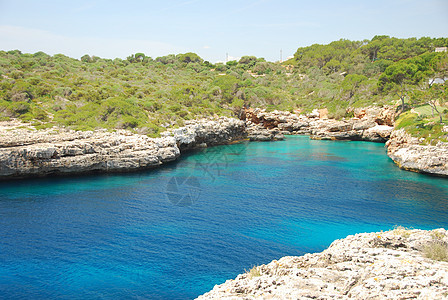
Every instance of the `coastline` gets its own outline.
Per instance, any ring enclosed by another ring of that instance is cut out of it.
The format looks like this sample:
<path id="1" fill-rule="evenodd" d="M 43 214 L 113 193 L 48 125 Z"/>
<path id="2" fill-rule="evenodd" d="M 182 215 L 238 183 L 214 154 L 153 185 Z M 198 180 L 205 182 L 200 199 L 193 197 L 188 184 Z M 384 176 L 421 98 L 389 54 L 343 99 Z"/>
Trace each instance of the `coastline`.
<path id="1" fill-rule="evenodd" d="M 337 140 L 364 141 L 384 143 L 387 150 L 387 154 L 400 169 L 435 176 L 448 177 L 448 143 L 439 141 L 437 145 L 421 145 L 420 140 L 411 136 L 402 129 L 394 130 L 394 122 L 396 114 L 396 109 L 393 105 L 383 107 L 370 107 L 354 109 L 352 118 L 340 120 L 328 119 L 326 112 L 316 110 L 307 115 L 298 115 L 288 112 L 275 111 L 270 113 L 260 109 L 246 111 L 246 118 L 248 125 L 262 126 L 265 130 L 283 134 L 300 134 L 309 135 L 311 139 L 320 140 Z"/>
<path id="2" fill-rule="evenodd" d="M 427 146 L 419 145 L 419 141 L 401 130 L 394 130 L 395 107 L 387 106 L 382 108 L 370 107 L 353 110 L 353 118 L 340 120 L 329 119 L 324 112 L 315 110 L 312 114 L 304 115 L 281 111 L 266 112 L 262 109 L 246 109 L 243 120 L 224 117 L 188 121 L 186 126 L 164 132 L 160 138 L 151 138 L 124 130 L 109 132 L 105 130 L 87 131 L 83 132 L 59 128 L 40 130 L 26 128 L 26 124 L 15 122 L 0 122 L 0 180 L 63 174 L 77 174 L 97 172 L 127 172 L 157 167 L 163 164 L 178 159 L 184 151 L 192 149 L 232 143 L 246 139 L 253 141 L 272 141 L 284 139 L 284 135 L 309 135 L 311 139 L 322 140 L 343 140 L 385 143 L 387 154 L 400 169 L 438 176 L 448 176 L 448 143 L 440 143 L 436 146 Z"/>
<path id="3" fill-rule="evenodd" d="M 248 118 L 244 121 L 228 118 L 203 119 L 189 122 L 186 126 L 166 132 L 161 138 L 154 139 L 125 131 L 109 132 L 102 130 L 91 132 L 79 132 L 55 128 L 44 131 L 21 129 L 22 123 L 2 132 L 8 132 L 8 139 L 0 139 L 0 164 L 8 157 L 4 154 L 16 153 L 14 164 L 24 172 L 24 177 L 41 176 L 42 167 L 47 171 L 43 175 L 88 173 L 93 172 L 124 172 L 156 167 L 178 159 L 184 151 L 217 145 L 233 143 L 243 139 L 258 140 L 279 140 L 286 135 L 293 134 L 309 135 L 312 139 L 331 140 L 362 140 L 381 143 L 387 142 L 388 150 L 397 147 L 392 153 L 399 152 L 403 145 L 411 144 L 417 146 L 414 140 L 391 145 L 396 140 L 403 137 L 394 130 L 375 115 L 370 113 L 348 120 L 339 121 L 308 116 L 301 116 L 287 112 L 268 112 L 262 110 L 255 112 L 260 121 L 254 122 Z M 357 234 L 335 242 L 325 251 L 300 257 L 286 257 L 255 268 L 255 276 L 246 273 L 215 287 L 212 291 L 202 295 L 198 299 L 273 298 L 309 297 L 332 298 L 380 298 L 392 295 L 396 297 L 416 297 L 432 299 L 441 299 L 448 294 L 448 271 L 448 263 L 434 261 L 422 255 L 423 248 L 437 236 L 444 245 L 448 244 L 448 232 L 442 228 L 435 231 L 401 230 L 384 233 Z M 7 179 L 20 178 L 12 176 L 7 175 Z M 408 260 L 412 262 L 411 268 L 407 264 Z M 428 270 L 437 270 L 437 272 L 425 272 Z"/>
<path id="4" fill-rule="evenodd" d="M 115 132 L 109 132 L 105 130 L 87 131 L 83 132 L 57 128 L 42 130 L 34 130 L 17 123 L 1 124 L 0 137 L 0 179 L 9 179 L 62 174 L 78 174 L 96 172 L 127 172 L 157 167 L 165 163 L 176 160 L 182 152 L 197 147 L 204 147 L 229 143 L 244 137 L 244 122 L 234 119 L 222 117 L 212 120 L 204 119 L 192 122 L 184 127 L 167 132 L 161 138 L 151 138 L 144 135 L 135 134 L 125 130 L 119 130 Z"/>
<path id="5" fill-rule="evenodd" d="M 251 270 L 215 287 L 210 291 L 198 297 L 197 299 L 323 299 L 381 299 L 385 298 L 402 299 L 416 298 L 421 299 L 446 299 L 448 292 L 448 262 L 436 260 L 437 256 L 432 256 L 430 248 L 440 245 L 444 248 L 447 256 L 448 231 L 442 228 L 429 231 L 415 229 L 411 230 L 399 227 L 387 232 L 361 233 L 335 241 L 323 252 L 303 255 L 299 257 L 293 256 L 287 256 L 264 265 L 256 266 Z"/>

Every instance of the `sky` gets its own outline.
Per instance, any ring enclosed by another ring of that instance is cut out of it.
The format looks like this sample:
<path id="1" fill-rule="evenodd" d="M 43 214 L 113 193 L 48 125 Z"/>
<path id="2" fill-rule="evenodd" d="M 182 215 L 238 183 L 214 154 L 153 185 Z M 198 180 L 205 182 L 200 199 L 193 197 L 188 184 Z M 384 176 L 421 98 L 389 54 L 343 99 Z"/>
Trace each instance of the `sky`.
<path id="1" fill-rule="evenodd" d="M 77 59 L 85 54 L 94 55 L 104 58 L 125 58 L 134 53 L 142 52 L 153 58 L 170 54 L 194 52 L 210 62 L 214 62 L 237 59 L 245 55 L 254 55 L 274 62 L 293 55 L 298 48 L 316 44 L 326 44 L 339 39 L 361 40 L 370 39 L 377 35 L 386 35 L 402 38 L 427 36 L 432 37 L 448 37 L 448 0 L 341 0 L 337 1 L 319 0 L 225 0 L 221 1 L 207 0 L 172 0 L 146 1 L 128 0 L 124 1 L 106 0 L 38 0 L 0 0 L 0 50 L 20 50 L 25 53 L 44 52 L 51 55 L 60 53 Z"/>

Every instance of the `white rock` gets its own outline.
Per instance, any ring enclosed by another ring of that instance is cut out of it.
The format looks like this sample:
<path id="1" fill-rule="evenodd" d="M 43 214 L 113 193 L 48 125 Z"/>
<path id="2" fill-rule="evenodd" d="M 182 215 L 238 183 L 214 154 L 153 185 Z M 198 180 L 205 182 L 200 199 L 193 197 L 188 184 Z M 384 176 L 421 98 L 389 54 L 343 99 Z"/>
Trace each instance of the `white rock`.
<path id="1" fill-rule="evenodd" d="M 268 264 L 256 267 L 262 275 L 255 277 L 250 277 L 249 273 L 240 274 L 233 280 L 228 280 L 223 284 L 215 286 L 212 290 L 197 299 L 256 299 L 260 298 L 279 299 L 306 299 L 310 298 L 325 299 L 406 299 L 410 298 L 427 299 L 446 299 L 448 292 L 448 263 L 431 260 L 423 256 L 421 250 L 424 245 L 433 241 L 435 235 L 439 238 L 439 242 L 448 242 L 448 234 L 446 230 L 440 229 L 433 231 L 395 229 L 387 232 L 367 233 L 353 235 L 341 240 L 334 241 L 327 250 L 320 253 L 309 254 L 299 257 L 284 257 Z"/>

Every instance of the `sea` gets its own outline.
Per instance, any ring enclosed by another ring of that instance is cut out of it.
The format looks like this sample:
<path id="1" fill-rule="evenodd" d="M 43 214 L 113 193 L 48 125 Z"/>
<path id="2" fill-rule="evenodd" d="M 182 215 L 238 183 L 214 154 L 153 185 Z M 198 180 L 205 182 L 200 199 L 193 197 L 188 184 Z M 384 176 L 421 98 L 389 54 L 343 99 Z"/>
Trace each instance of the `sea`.
<path id="1" fill-rule="evenodd" d="M 286 256 L 295 256 L 322 251 L 334 241 L 356 233 L 390 230 L 397 226 L 420 229 L 448 228 L 448 179 L 400 170 L 387 156 L 384 144 L 346 141 L 316 141 L 304 136 L 289 136 L 282 142 L 245 142 L 202 149 L 183 154 L 179 160 L 154 169 L 130 173 L 37 178 L 0 182 L 0 299 L 192 299 L 256 266 Z"/>

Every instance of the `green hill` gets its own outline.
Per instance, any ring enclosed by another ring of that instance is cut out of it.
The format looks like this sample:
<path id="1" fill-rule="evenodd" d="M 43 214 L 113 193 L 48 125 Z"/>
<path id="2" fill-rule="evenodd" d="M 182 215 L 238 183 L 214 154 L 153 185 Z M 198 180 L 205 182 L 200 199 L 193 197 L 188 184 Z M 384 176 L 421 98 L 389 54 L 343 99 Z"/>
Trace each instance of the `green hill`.
<path id="1" fill-rule="evenodd" d="M 444 110 L 447 97 L 446 85 L 437 85 L 436 89 L 426 83 L 430 77 L 446 75 L 447 65 L 447 52 L 436 53 L 434 48 L 448 45 L 448 38 L 397 39 L 385 36 L 376 36 L 372 40 L 358 41 L 339 40 L 326 45 L 315 45 L 299 48 L 292 59 L 281 64 L 269 62 L 253 56 L 244 56 L 238 61 L 231 61 L 224 64 L 211 64 L 193 53 L 170 55 L 153 59 L 142 53 L 133 54 L 126 59 L 106 59 L 85 55 L 78 60 L 59 54 L 50 56 L 42 52 L 27 55 L 18 51 L 0 51 L 0 120 L 18 118 L 32 123 L 39 127 L 61 125 L 80 130 L 103 128 L 112 129 L 125 128 L 154 137 L 167 127 L 182 125 L 185 120 L 214 115 L 239 116 L 243 107 L 260 107 L 269 109 L 310 111 L 315 108 L 327 107 L 333 117 L 342 118 L 349 107 L 394 103 L 402 97 L 408 103 L 417 105 L 428 104 L 424 100 L 437 99 L 437 106 Z"/>

